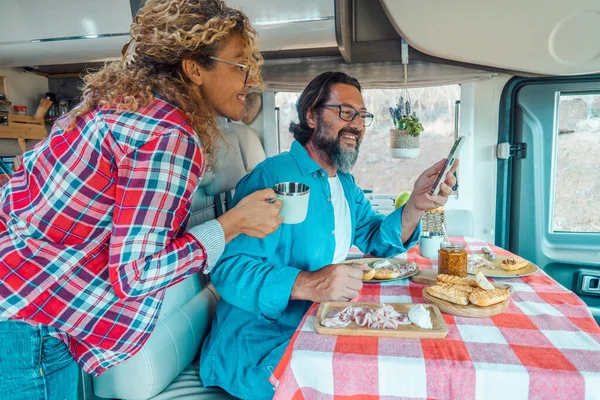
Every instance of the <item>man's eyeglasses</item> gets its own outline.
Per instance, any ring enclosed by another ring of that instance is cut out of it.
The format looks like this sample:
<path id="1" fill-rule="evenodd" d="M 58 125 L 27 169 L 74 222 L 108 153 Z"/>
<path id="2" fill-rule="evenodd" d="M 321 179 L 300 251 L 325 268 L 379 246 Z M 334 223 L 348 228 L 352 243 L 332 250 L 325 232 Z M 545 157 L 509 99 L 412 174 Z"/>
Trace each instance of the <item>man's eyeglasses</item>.
<path id="1" fill-rule="evenodd" d="M 236 66 L 243 73 L 245 73 L 245 76 L 244 85 L 246 85 L 248 81 L 249 77 L 251 73 L 251 70 L 247 65 L 238 63 L 232 61 L 226 60 L 211 56 L 207 58 L 217 61 Z"/>
<path id="2" fill-rule="evenodd" d="M 322 107 L 335 107 L 339 109 L 339 118 L 345 121 L 350 122 L 354 120 L 357 115 L 361 117 L 363 121 L 363 125 L 366 127 L 370 126 L 374 118 L 373 114 L 365 111 L 357 111 L 352 107 L 344 105 L 336 104 L 323 104 Z"/>

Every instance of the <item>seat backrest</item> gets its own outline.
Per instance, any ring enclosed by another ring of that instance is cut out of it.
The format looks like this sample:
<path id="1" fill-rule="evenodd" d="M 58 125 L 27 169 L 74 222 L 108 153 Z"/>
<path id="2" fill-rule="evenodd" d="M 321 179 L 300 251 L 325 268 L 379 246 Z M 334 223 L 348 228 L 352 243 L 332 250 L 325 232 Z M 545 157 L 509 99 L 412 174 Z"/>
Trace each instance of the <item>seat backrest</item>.
<path id="1" fill-rule="evenodd" d="M 228 208 L 227 200 L 231 197 L 237 183 L 246 173 L 252 171 L 256 165 L 267 158 L 259 138 L 253 129 L 243 125 L 228 123 L 222 123 L 220 127 L 228 144 L 222 142 L 218 147 L 218 154 L 214 170 L 206 173 L 193 199 L 192 212 L 189 225 L 194 226 L 206 221 L 217 217 Z"/>
<path id="2" fill-rule="evenodd" d="M 472 237 L 474 229 L 473 226 L 473 216 L 471 211 L 462 209 L 450 210 L 446 209 L 445 212 L 446 234 L 449 236 L 463 236 Z"/>
<path id="3" fill-rule="evenodd" d="M 167 289 L 159 316 L 159 320 L 152 334 L 144 346 L 135 356 L 103 373 L 100 377 L 93 379 L 94 392 L 97 396 L 110 398 L 147 399 L 159 393 L 182 371 L 196 358 L 203 339 L 209 331 L 218 298 L 218 295 L 207 281 L 207 275 L 199 273 Z M 194 196 L 189 226 L 194 226 L 214 218 L 227 209 L 231 193 L 240 179 L 266 156 L 256 132 L 247 126 L 228 124 L 221 125 L 227 143 L 220 142 L 214 170 L 206 174 Z"/>

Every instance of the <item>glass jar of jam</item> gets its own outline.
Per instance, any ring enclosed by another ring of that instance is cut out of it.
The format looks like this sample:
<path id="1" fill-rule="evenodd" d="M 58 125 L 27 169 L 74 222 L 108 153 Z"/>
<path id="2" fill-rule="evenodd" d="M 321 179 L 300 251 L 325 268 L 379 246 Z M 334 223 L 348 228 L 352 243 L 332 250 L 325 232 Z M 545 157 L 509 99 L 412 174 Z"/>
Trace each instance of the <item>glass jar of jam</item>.
<path id="1" fill-rule="evenodd" d="M 467 277 L 467 253 L 465 249 L 465 245 L 461 243 L 442 242 L 438 254 L 438 273 L 452 275 L 460 277 Z"/>

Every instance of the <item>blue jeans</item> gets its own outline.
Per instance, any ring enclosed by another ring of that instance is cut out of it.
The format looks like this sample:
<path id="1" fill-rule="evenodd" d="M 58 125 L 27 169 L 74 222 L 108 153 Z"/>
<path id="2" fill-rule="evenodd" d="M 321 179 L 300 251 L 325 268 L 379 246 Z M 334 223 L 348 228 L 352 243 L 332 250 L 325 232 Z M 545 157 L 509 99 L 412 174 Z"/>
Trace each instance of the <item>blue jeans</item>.
<path id="1" fill-rule="evenodd" d="M 21 400 L 77 400 L 77 393 L 79 369 L 67 347 L 62 341 L 49 335 L 49 328 L 43 325 L 35 327 L 20 321 L 0 321 L 0 399 Z"/>

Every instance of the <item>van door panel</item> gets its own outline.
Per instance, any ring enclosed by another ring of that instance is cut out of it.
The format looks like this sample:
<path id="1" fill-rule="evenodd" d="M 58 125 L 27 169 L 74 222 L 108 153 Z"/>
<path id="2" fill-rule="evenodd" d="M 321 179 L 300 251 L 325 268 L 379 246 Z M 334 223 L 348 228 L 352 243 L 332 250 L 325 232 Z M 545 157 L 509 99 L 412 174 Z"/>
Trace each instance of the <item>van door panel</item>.
<path id="1" fill-rule="evenodd" d="M 586 114 L 585 106 L 580 112 L 583 123 L 573 121 L 567 128 L 561 125 L 562 119 L 566 118 L 564 108 L 559 110 L 560 99 L 597 98 L 600 103 L 600 76 L 533 79 L 515 79 L 507 84 L 501 104 L 499 142 L 522 143 L 527 144 L 527 156 L 521 159 L 512 156 L 509 160 L 498 160 L 498 215 L 507 215 L 510 222 L 502 229 L 498 229 L 497 243 L 537 264 L 551 276 L 583 299 L 595 314 L 596 320 L 600 322 L 600 295 L 580 292 L 580 274 L 600 275 L 600 219 L 596 222 L 592 221 L 579 230 L 574 222 L 579 218 L 585 220 L 587 215 L 594 219 L 599 206 L 596 186 L 600 180 L 600 168 L 593 168 L 596 151 L 600 152 L 600 133 L 589 127 L 591 122 L 600 126 L 600 113 L 596 115 L 593 108 Z M 570 214 L 563 211 L 559 218 L 554 209 L 570 202 L 578 202 Z M 586 172 L 557 176 L 570 168 Z M 583 164 L 592 161 L 591 168 L 585 169 Z M 578 154 L 588 152 L 590 159 Z M 501 188 L 508 188 L 508 193 L 500 192 Z M 565 143 L 570 143 L 568 150 L 564 150 Z"/>

